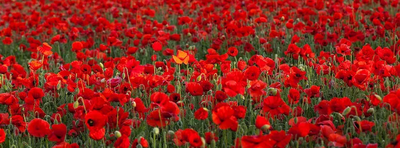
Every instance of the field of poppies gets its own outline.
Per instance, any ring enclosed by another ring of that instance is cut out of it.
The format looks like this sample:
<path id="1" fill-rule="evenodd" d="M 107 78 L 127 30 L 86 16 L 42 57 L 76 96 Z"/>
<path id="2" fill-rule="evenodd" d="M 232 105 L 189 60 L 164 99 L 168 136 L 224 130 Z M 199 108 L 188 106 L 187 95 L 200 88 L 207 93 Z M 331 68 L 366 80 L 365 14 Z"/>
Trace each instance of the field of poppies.
<path id="1" fill-rule="evenodd" d="M 146 148 L 177 147 L 242 148 L 331 147 L 375 148 L 380 147 L 395 148 L 400 147 L 400 12 L 398 0 L 22 0 L 0 0 L 0 93 L 0 146 L 7 148 L 67 148 L 90 147 Z"/>

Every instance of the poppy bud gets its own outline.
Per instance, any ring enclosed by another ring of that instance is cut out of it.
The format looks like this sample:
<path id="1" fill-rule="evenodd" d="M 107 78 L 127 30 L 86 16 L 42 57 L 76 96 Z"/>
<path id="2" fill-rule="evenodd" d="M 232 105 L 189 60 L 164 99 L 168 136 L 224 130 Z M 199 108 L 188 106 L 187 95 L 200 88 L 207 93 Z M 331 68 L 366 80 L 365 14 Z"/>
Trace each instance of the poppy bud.
<path id="1" fill-rule="evenodd" d="M 353 116 L 353 120 L 354 119 L 357 121 L 361 121 L 360 117 L 357 116 Z"/>
<path id="2" fill-rule="evenodd" d="M 117 131 L 114 132 L 114 133 L 117 138 L 120 138 L 122 136 L 121 132 Z"/>
<path id="3" fill-rule="evenodd" d="M 350 114 L 350 112 L 352 108 L 352 106 L 351 108 L 350 106 L 346 108 L 342 113 L 343 116 L 346 116 L 349 112 Z"/>
<path id="4" fill-rule="evenodd" d="M 61 80 L 60 80 L 57 85 L 57 90 L 60 90 L 61 88 Z"/>
<path id="5" fill-rule="evenodd" d="M 277 93 L 277 89 L 273 88 L 269 88 L 268 91 L 270 95 L 275 96 Z"/>
<path id="6" fill-rule="evenodd" d="M 196 79 L 197 81 L 201 81 L 202 78 L 200 74 Z"/>
<path id="7" fill-rule="evenodd" d="M 159 128 L 155 127 L 154 129 L 153 127 L 153 131 L 155 135 L 159 135 L 159 131 L 160 133 Z"/>
<path id="8" fill-rule="evenodd" d="M 243 95 L 239 94 L 242 100 L 245 100 L 245 97 Z"/>
<path id="9" fill-rule="evenodd" d="M 270 128 L 271 126 L 267 124 L 266 124 L 262 126 L 261 129 L 264 133 L 268 133 L 267 132 Z"/>
<path id="10" fill-rule="evenodd" d="M 137 107 L 136 106 L 136 102 L 134 100 L 132 103 L 133 108 Z"/>
<path id="11" fill-rule="evenodd" d="M 368 112 L 366 113 L 373 114 L 375 110 L 373 109 L 375 108 L 370 108 L 366 111 Z"/>
<path id="12" fill-rule="evenodd" d="M 299 64 L 298 67 L 300 70 L 305 71 L 305 66 L 303 64 Z"/>
<path id="13" fill-rule="evenodd" d="M 382 99 L 378 94 L 374 94 L 376 98 L 380 101 L 382 101 Z"/>
<path id="14" fill-rule="evenodd" d="M 193 35 L 190 33 L 186 34 L 190 37 Z"/>
<path id="15" fill-rule="evenodd" d="M 104 69 L 104 67 L 103 63 L 101 63 L 99 64 L 102 69 Z"/>
<path id="16" fill-rule="evenodd" d="M 77 101 L 75 101 L 73 105 L 74 110 L 75 109 L 79 107 L 79 102 Z"/>
<path id="17" fill-rule="evenodd" d="M 125 75 L 126 77 L 125 73 L 122 73 L 122 79 L 125 79 Z"/>
<path id="18" fill-rule="evenodd" d="M 206 147 L 206 141 L 204 137 L 201 137 L 202 145 L 201 147 L 204 148 Z"/>

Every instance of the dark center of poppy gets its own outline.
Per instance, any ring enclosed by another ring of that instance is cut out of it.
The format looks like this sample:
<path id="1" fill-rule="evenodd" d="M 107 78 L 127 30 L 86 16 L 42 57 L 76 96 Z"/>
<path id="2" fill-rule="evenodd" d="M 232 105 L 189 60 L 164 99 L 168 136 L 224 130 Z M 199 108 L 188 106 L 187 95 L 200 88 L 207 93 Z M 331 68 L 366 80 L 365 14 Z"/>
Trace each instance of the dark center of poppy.
<path id="1" fill-rule="evenodd" d="M 302 76 L 298 73 L 294 76 L 299 77 L 300 77 Z"/>
<path id="2" fill-rule="evenodd" d="M 90 119 L 89 118 L 88 123 L 91 127 L 92 126 L 94 125 L 94 120 Z"/>

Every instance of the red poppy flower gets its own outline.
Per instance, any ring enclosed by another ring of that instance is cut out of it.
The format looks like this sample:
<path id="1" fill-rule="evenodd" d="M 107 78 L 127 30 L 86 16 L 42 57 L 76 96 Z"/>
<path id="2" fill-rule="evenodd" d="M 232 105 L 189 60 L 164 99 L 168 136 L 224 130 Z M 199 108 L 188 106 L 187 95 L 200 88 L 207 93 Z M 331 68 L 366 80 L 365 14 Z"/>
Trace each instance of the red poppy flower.
<path id="1" fill-rule="evenodd" d="M 21 133 L 25 132 L 26 128 L 26 123 L 24 121 L 23 117 L 20 115 L 14 115 L 13 117 L 12 115 L 11 122 L 16 128 L 17 126 L 18 131 L 15 132 L 17 133 Z"/>
<path id="2" fill-rule="evenodd" d="M 257 115 L 255 123 L 256 128 L 263 130 L 265 133 L 269 128 L 270 130 L 271 126 L 269 120 L 267 118 Z"/>
<path id="3" fill-rule="evenodd" d="M 230 56 L 235 57 L 238 53 L 238 51 L 236 47 L 231 47 L 229 48 L 228 49 L 227 55 L 228 54 Z"/>
<path id="4" fill-rule="evenodd" d="M 216 91 L 215 95 L 215 99 L 219 102 L 221 102 L 228 98 L 228 97 L 225 92 L 221 91 Z"/>
<path id="5" fill-rule="evenodd" d="M 224 91 L 228 96 L 233 97 L 239 94 L 243 95 L 245 91 L 246 82 L 244 78 L 242 73 L 239 71 L 234 71 L 228 73 L 224 79 L 223 77 L 221 84 L 222 82 L 223 89 Z"/>
<path id="6" fill-rule="evenodd" d="M 114 144 L 114 148 L 129 148 L 130 144 L 130 140 L 128 136 L 124 135 L 122 135 L 122 136 L 118 138 Z"/>
<path id="7" fill-rule="evenodd" d="M 336 147 L 342 147 L 346 144 L 347 140 L 346 137 L 338 134 L 330 134 L 329 137 L 329 141 L 330 141 L 329 145 Z"/>
<path id="8" fill-rule="evenodd" d="M 366 83 L 368 83 L 371 74 L 369 70 L 365 69 L 361 69 L 357 71 L 353 77 L 352 81 L 354 86 L 358 87 L 359 89 L 364 90 L 366 89 Z"/>
<path id="9" fill-rule="evenodd" d="M 105 126 L 107 117 L 100 112 L 95 110 L 94 110 L 85 115 L 85 123 L 89 130 L 92 131 L 96 131 L 101 129 Z"/>
<path id="10" fill-rule="evenodd" d="M 44 120 L 39 118 L 34 118 L 36 119 L 31 120 L 29 124 L 28 125 L 28 130 L 29 134 L 30 134 L 35 137 L 43 137 L 47 136 L 50 132 L 50 126 L 48 122 Z"/>
<path id="11" fill-rule="evenodd" d="M 300 97 L 300 93 L 297 89 L 293 88 L 292 87 L 289 91 L 288 98 L 289 103 L 292 104 L 297 104 L 299 101 Z"/>
<path id="12" fill-rule="evenodd" d="M 201 85 L 199 83 L 195 82 L 188 82 L 186 86 L 186 92 L 191 92 L 189 93 L 193 96 L 201 96 L 203 93 L 203 89 Z"/>
<path id="13" fill-rule="evenodd" d="M 4 142 L 6 138 L 6 134 L 4 130 L 5 129 L 0 129 L 0 143 L 3 143 Z"/>
<path id="14" fill-rule="evenodd" d="M 147 116 L 146 120 L 148 125 L 154 127 L 164 127 L 168 125 L 169 125 L 170 122 L 165 118 L 161 115 L 161 111 L 162 110 L 158 109 L 153 111 L 148 115 Z"/>
<path id="15" fill-rule="evenodd" d="M 275 141 L 274 147 L 281 148 L 285 148 L 289 143 L 292 137 L 292 135 L 284 133 L 286 132 L 284 131 L 279 131 L 273 130 L 275 131 L 271 131 L 271 133 L 269 135 L 273 141 Z"/>
<path id="16" fill-rule="evenodd" d="M 226 103 L 218 103 L 214 108 L 212 112 L 212 119 L 214 123 L 218 125 L 220 129 L 224 130 L 227 129 L 231 129 L 232 131 L 236 131 L 238 126 L 238 122 L 236 117 L 234 115 L 234 109 L 233 109 Z"/>
<path id="17" fill-rule="evenodd" d="M 259 68 L 256 66 L 251 66 L 247 68 L 244 73 L 245 76 L 244 77 L 250 80 L 254 80 L 258 79 L 259 76 L 261 72 Z"/>
<path id="18" fill-rule="evenodd" d="M 102 129 L 98 129 L 89 131 L 89 135 L 91 139 L 92 138 L 94 140 L 100 140 L 104 138 L 105 134 L 105 128 L 100 128 Z"/>
<path id="19" fill-rule="evenodd" d="M 132 143 L 132 147 L 136 147 L 140 144 L 143 148 L 148 148 L 149 147 L 149 143 L 148 142 L 145 138 L 141 137 L 137 139 L 135 139 Z M 140 143 L 138 142 L 140 139 Z"/>
<path id="20" fill-rule="evenodd" d="M 35 88 L 31 88 L 28 93 L 29 98 L 30 97 L 34 97 L 32 98 L 36 100 L 40 100 L 44 97 L 44 93 L 42 89 L 37 87 L 33 87 Z"/>
<path id="21" fill-rule="evenodd" d="M 234 116 L 239 119 L 241 119 L 245 118 L 246 114 L 246 112 L 247 108 L 244 106 L 240 105 L 239 106 L 235 106 L 231 107 L 233 108 L 235 113 Z"/>
<path id="22" fill-rule="evenodd" d="M 255 80 L 250 82 L 250 88 L 248 90 L 250 94 L 251 97 L 255 97 L 256 98 L 260 97 L 267 94 L 266 93 L 264 90 L 267 86 L 268 85 L 264 82 L 260 80 Z"/>
<path id="23" fill-rule="evenodd" d="M 175 136 L 173 140 L 176 145 L 177 146 L 181 146 L 189 142 L 189 144 L 193 147 L 199 147 L 203 145 L 203 143 L 200 136 L 197 131 L 196 131 L 192 129 L 187 129 L 183 130 L 179 130 L 175 132 Z"/>
<path id="24" fill-rule="evenodd" d="M 205 108 L 199 108 L 194 114 L 195 118 L 199 120 L 204 120 L 208 118 L 208 110 Z"/>
<path id="25" fill-rule="evenodd" d="M 263 105 L 263 111 L 268 114 L 268 116 L 274 117 L 280 115 L 288 115 L 290 111 L 290 107 L 283 101 L 278 93 L 277 95 L 273 96 L 268 96 L 268 97 L 264 99 Z"/>
<path id="26" fill-rule="evenodd" d="M 152 45 L 153 50 L 157 52 L 157 51 L 161 51 L 162 49 L 162 44 L 159 42 L 154 42 Z"/>
<path id="27" fill-rule="evenodd" d="M 360 121 L 357 121 L 353 123 L 355 128 L 356 132 L 360 133 L 361 132 L 370 131 L 371 133 L 372 129 L 372 128 L 375 124 L 376 123 L 369 121 L 364 120 Z"/>
<path id="28" fill-rule="evenodd" d="M 76 41 L 72 43 L 72 49 L 70 49 L 74 52 L 79 52 L 83 49 L 83 45 L 82 42 L 78 41 Z"/>
<path id="29" fill-rule="evenodd" d="M 67 128 L 65 124 L 53 124 L 52 127 L 50 134 L 48 136 L 49 141 L 51 141 L 59 143 L 64 141 L 67 131 Z"/>
<path id="30" fill-rule="evenodd" d="M 255 136 L 243 136 L 241 139 L 241 144 L 242 148 L 272 148 L 276 142 L 277 141 L 272 141 L 268 135 L 259 135 Z"/>

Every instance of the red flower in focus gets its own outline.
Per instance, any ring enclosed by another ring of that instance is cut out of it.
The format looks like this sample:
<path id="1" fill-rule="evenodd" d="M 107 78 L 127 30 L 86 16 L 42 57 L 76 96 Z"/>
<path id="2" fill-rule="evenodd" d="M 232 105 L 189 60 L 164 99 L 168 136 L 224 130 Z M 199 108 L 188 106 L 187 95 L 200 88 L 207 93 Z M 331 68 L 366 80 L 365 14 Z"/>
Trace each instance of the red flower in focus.
<path id="1" fill-rule="evenodd" d="M 258 79 L 259 76 L 261 72 L 259 68 L 256 66 L 251 66 L 247 68 L 244 73 L 244 77 L 250 80 L 254 80 Z"/>
<path id="2" fill-rule="evenodd" d="M 143 148 L 148 148 L 149 147 L 149 143 L 148 142 L 145 138 L 141 137 L 137 139 L 135 139 L 132 143 L 132 147 L 137 147 L 139 143 Z M 140 143 L 138 142 L 140 139 Z"/>
<path id="3" fill-rule="evenodd" d="M 255 123 L 256 128 L 260 129 L 265 132 L 271 128 L 271 126 L 269 120 L 267 118 L 257 115 Z"/>
<path id="4" fill-rule="evenodd" d="M 356 121 L 353 123 L 355 128 L 356 132 L 360 133 L 361 132 L 370 131 L 371 133 L 372 129 L 372 127 L 376 124 L 373 122 L 364 120 L 362 121 Z"/>
<path id="5" fill-rule="evenodd" d="M 76 41 L 72 43 L 72 49 L 70 49 L 74 52 L 79 52 L 83 49 L 83 45 L 82 42 L 78 41 Z"/>
<path id="6" fill-rule="evenodd" d="M 90 139 L 91 138 L 94 140 L 99 140 L 103 139 L 103 138 L 105 135 L 105 128 L 100 128 L 102 129 L 93 130 L 89 132 Z"/>
<path id="7" fill-rule="evenodd" d="M 203 93 L 203 89 L 199 83 L 195 82 L 188 82 L 186 86 L 186 92 L 191 92 L 189 93 L 193 96 L 201 96 Z"/>
<path id="8" fill-rule="evenodd" d="M 199 108 L 194 114 L 195 118 L 199 120 L 204 120 L 208 118 L 208 110 L 205 108 Z"/>
<path id="9" fill-rule="evenodd" d="M 175 132 L 175 138 L 173 140 L 177 147 L 178 146 L 182 146 L 188 142 L 193 147 L 199 147 L 203 145 L 203 143 L 200 136 L 197 131 L 196 131 L 192 129 L 186 129 L 184 130 L 179 130 Z"/>
<path id="10" fill-rule="evenodd" d="M 290 107 L 283 101 L 278 93 L 277 95 L 273 96 L 268 96 L 268 97 L 264 99 L 263 105 L 263 111 L 269 115 L 267 116 L 273 117 L 284 114 L 284 115 L 288 115 L 290 111 Z"/>
<path id="11" fill-rule="evenodd" d="M 341 44 L 338 46 L 336 46 L 336 52 L 339 54 L 344 55 L 342 56 L 351 55 L 351 51 L 350 46 L 349 46 L 346 44 Z"/>
<path id="12" fill-rule="evenodd" d="M 42 89 L 37 87 L 33 87 L 35 88 L 31 88 L 28 93 L 28 97 L 31 97 L 36 100 L 40 100 L 44 97 L 44 93 Z"/>
<path id="13" fill-rule="evenodd" d="M 153 50 L 157 52 L 162 50 L 162 44 L 159 42 L 154 42 L 152 45 Z"/>
<path id="14" fill-rule="evenodd" d="M 267 87 L 267 84 L 264 82 L 260 80 L 255 80 L 250 82 L 250 88 L 248 90 L 250 94 L 251 97 L 253 97 L 257 98 L 262 96 L 266 94 L 267 93 L 263 90 Z"/>
<path id="15" fill-rule="evenodd" d="M 212 111 L 212 119 L 214 123 L 218 125 L 220 129 L 224 130 L 227 129 L 231 129 L 232 131 L 236 131 L 238 126 L 238 122 L 236 117 L 234 115 L 234 110 L 231 106 L 226 103 L 218 103 L 214 108 Z"/>
<path id="16" fill-rule="evenodd" d="M 146 120 L 148 125 L 154 127 L 164 127 L 168 125 L 169 125 L 170 122 L 165 118 L 161 115 L 161 113 L 160 109 L 158 109 L 153 111 L 148 115 L 147 116 Z"/>
<path id="17" fill-rule="evenodd" d="M 230 56 L 235 57 L 238 53 L 238 51 L 236 47 L 231 47 L 229 48 L 228 49 L 227 55 L 228 54 Z"/>
<path id="18" fill-rule="evenodd" d="M 352 81 L 354 86 L 358 87 L 359 89 L 364 90 L 366 89 L 366 85 L 368 82 L 370 78 L 371 73 L 370 72 L 370 71 L 365 69 L 361 69 L 357 71 L 353 77 Z"/>
<path id="19" fill-rule="evenodd" d="M 276 142 L 277 141 L 272 141 L 268 135 L 259 135 L 255 136 L 243 136 L 241 139 L 241 144 L 242 148 L 272 148 Z"/>
<path id="20" fill-rule="evenodd" d="M 67 132 L 67 128 L 65 124 L 53 124 L 52 127 L 50 134 L 48 136 L 49 141 L 51 141 L 59 143 L 64 142 L 65 137 Z"/>
<path id="21" fill-rule="evenodd" d="M 289 104 L 297 104 L 299 101 L 300 97 L 300 93 L 297 89 L 293 88 L 292 87 L 289 91 L 288 98 Z"/>
<path id="22" fill-rule="evenodd" d="M 107 117 L 100 112 L 96 110 L 92 110 L 94 111 L 91 111 L 87 114 L 85 116 L 85 123 L 89 130 L 90 131 L 97 131 L 101 129 L 106 125 L 106 121 Z"/>
<path id="23" fill-rule="evenodd" d="M 222 78 L 222 86 L 224 91 L 228 96 L 233 97 L 239 94 L 243 95 L 245 91 L 246 82 L 244 78 L 242 73 L 239 71 L 228 72 L 225 78 Z"/>
<path id="24" fill-rule="evenodd" d="M 48 122 L 44 120 L 39 118 L 34 118 L 36 119 L 31 120 L 29 124 L 28 125 L 28 130 L 29 134 L 30 134 L 35 137 L 40 137 L 38 138 L 44 137 L 50 133 L 50 126 Z"/>
<path id="25" fill-rule="evenodd" d="M 336 147 L 341 147 L 345 146 L 345 145 L 347 141 L 346 137 L 338 134 L 331 134 L 330 133 L 329 138 L 330 143 L 328 145 Z"/>
<path id="26" fill-rule="evenodd" d="M 114 148 L 129 148 L 130 144 L 130 140 L 128 136 L 124 135 L 122 135 L 122 136 L 118 138 L 114 144 Z"/>

